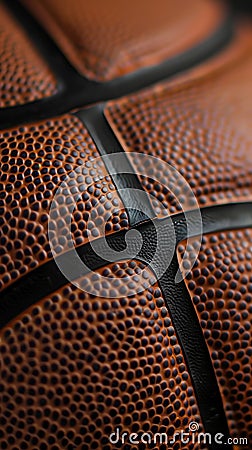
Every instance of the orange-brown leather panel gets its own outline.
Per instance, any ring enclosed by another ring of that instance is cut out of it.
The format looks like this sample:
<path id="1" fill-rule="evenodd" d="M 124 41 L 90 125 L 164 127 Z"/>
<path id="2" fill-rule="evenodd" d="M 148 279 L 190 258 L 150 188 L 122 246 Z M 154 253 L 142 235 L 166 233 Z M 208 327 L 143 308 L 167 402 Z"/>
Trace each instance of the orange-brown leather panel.
<path id="1" fill-rule="evenodd" d="M 80 178 L 75 178 L 80 194 L 80 198 L 76 200 L 76 207 L 72 214 L 72 222 L 71 231 L 74 244 L 78 246 L 107 233 L 118 231 L 128 226 L 127 216 L 113 184 L 101 160 L 96 170 L 90 162 L 100 156 L 92 139 L 79 119 L 74 116 L 66 115 L 60 117 L 0 132 L 1 190 L 1 220 L 2 232 L 1 241 L 0 288 L 5 287 L 17 278 L 52 257 L 50 246 L 48 240 L 48 227 L 49 211 L 55 194 L 60 185 L 72 172 L 77 171 Z M 52 224 L 59 224 L 62 235 L 58 243 L 57 254 L 67 250 L 70 241 L 66 241 L 68 208 L 63 207 L 52 219 Z M 51 241 L 56 245 L 54 234 Z M 65 194 L 70 198 L 69 193 Z"/>
<path id="2" fill-rule="evenodd" d="M 25 33 L 6 10 L 2 4 L 0 4 L 0 64 L 1 68 L 0 73 L 0 107 L 8 107 L 22 104 L 47 97 L 56 93 L 56 81 L 52 73 L 44 60 L 40 57 Z"/>
<path id="3" fill-rule="evenodd" d="M 214 32 L 223 18 L 223 9 L 221 4 L 207 0 L 176 0 L 159 0 L 155 1 L 149 0 L 108 0 L 104 1 L 98 0 L 65 0 L 62 8 L 62 0 L 24 0 L 24 2 L 53 37 L 72 63 L 76 66 L 83 75 L 96 80 L 105 81 L 124 75 L 141 68 L 159 63 L 190 48 L 205 39 Z"/>
<path id="4" fill-rule="evenodd" d="M 143 153 L 154 156 L 176 168 L 189 184 L 200 206 L 206 206 L 247 200 L 252 198 L 251 186 L 252 182 L 252 174 L 251 163 L 252 159 L 251 116 L 252 89 L 251 82 L 252 58 L 251 33 L 244 24 L 244 30 L 231 48 L 212 61 L 171 82 L 166 82 L 129 97 L 110 102 L 105 111 L 106 117 L 124 148 L 128 152 Z M 183 187 L 178 185 L 175 192 L 169 191 L 169 176 L 161 170 L 155 171 L 151 164 L 146 170 L 146 176 L 141 178 L 144 187 L 157 200 L 161 202 L 167 212 L 173 213 L 189 208 L 184 206 L 188 196 Z M 142 161 L 135 157 L 133 163 L 137 173 L 142 167 Z M 221 57 L 225 60 L 226 66 L 221 65 Z M 153 203 L 158 215 L 159 207 Z"/>
<path id="5" fill-rule="evenodd" d="M 251 411 L 252 399 L 252 374 L 251 369 L 252 347 L 251 331 L 252 323 L 252 229 L 210 234 L 203 237 L 202 246 L 192 273 L 187 278 L 186 283 L 196 310 L 210 353 L 220 388 L 232 436 L 237 437 L 246 437 L 250 439 L 249 449 L 252 443 L 252 415 Z M 194 253 L 193 245 L 184 255 L 185 246 L 183 242 L 179 247 L 179 258 L 185 256 L 183 270 Z"/>
<path id="6" fill-rule="evenodd" d="M 1 448 L 11 450 L 18 448 L 49 448 L 55 450 L 72 447 L 83 450 L 100 449 L 129 448 L 129 441 L 115 445 L 109 442 L 109 435 L 118 428 L 125 433 L 167 433 L 170 440 L 176 431 L 187 429 L 191 420 L 201 423 L 189 374 L 164 300 L 151 271 L 138 262 L 131 261 L 111 265 L 97 272 L 107 278 L 108 284 L 100 283 L 95 273 L 88 275 L 83 282 L 84 288 L 92 289 L 92 296 L 69 284 L 31 308 L 11 323 L 1 333 L 1 352 L 3 360 L 0 379 L 0 390 L 2 409 L 2 435 L 0 439 Z M 185 444 L 177 442 L 176 449 L 194 450 L 206 447 L 196 444 Z M 108 293 L 111 286 L 119 295 L 117 299 L 108 299 L 101 296 Z M 138 450 L 140 446 L 131 444 L 129 449 Z M 142 292 L 134 295 L 134 290 L 142 287 Z M 157 440 L 156 450 L 162 448 Z"/>

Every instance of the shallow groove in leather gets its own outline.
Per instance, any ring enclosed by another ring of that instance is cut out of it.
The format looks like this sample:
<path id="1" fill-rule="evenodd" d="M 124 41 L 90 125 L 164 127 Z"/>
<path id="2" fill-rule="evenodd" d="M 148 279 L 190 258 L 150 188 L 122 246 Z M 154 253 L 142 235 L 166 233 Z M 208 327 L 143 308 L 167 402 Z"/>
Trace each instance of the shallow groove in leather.
<path id="1" fill-rule="evenodd" d="M 202 247 L 193 270 L 186 280 L 187 287 L 196 310 L 213 363 L 214 369 L 218 380 L 232 437 L 248 437 L 250 444 L 245 448 L 250 448 L 252 440 L 252 417 L 251 413 L 252 399 L 252 377 L 251 368 L 252 346 L 251 334 L 252 318 L 252 229 L 240 229 L 242 230 L 210 234 L 203 237 Z M 184 262 L 183 270 L 194 253 L 194 249 L 192 245 L 185 257 L 188 259 Z M 179 248 L 179 256 L 184 255 L 184 246 L 182 242 Z"/>
<path id="2" fill-rule="evenodd" d="M 28 37 L 17 22 L 13 19 L 2 4 L 0 4 L 0 63 L 1 67 L 0 78 L 0 108 L 2 108 L 24 104 L 30 102 L 51 96 L 57 92 L 57 83 L 55 77 L 47 65 L 46 61 L 42 60 Z"/>
<path id="3" fill-rule="evenodd" d="M 0 132 L 0 145 L 2 170 L 1 175 L 1 184 L 2 188 L 0 201 L 1 215 L 0 223 L 2 228 L 1 245 L 0 285 L 2 289 L 24 274 L 50 259 L 52 255 L 48 239 L 48 226 L 49 210 L 54 196 L 62 181 L 74 171 L 78 171 L 79 175 L 76 182 L 81 195 L 76 203 L 76 207 L 72 215 L 71 231 L 74 244 L 78 246 L 96 238 L 128 227 L 128 218 L 116 190 L 102 162 L 95 166 L 90 162 L 100 156 L 92 139 L 83 125 L 76 116 L 66 115 L 60 117 Z M 64 238 L 67 227 L 67 218 L 68 212 L 66 208 L 62 208 L 53 218 L 53 224 L 59 224 L 61 228 L 62 238 L 57 249 L 58 254 L 68 250 L 69 242 Z M 53 243 L 57 236 L 53 236 Z"/>
<path id="4" fill-rule="evenodd" d="M 194 0 L 193 9 L 186 0 L 180 0 L 176 2 L 169 0 L 159 0 L 155 3 L 149 0 L 124 1 L 109 0 L 105 2 L 94 0 L 84 3 L 80 0 L 64 0 L 64 9 L 60 0 L 40 0 L 35 3 L 28 0 L 23 1 L 53 37 L 61 49 L 84 76 L 95 80 L 104 81 L 111 80 L 142 68 L 155 65 L 188 49 L 202 41 L 217 28 L 223 17 L 223 7 L 215 2 Z"/>
<path id="5" fill-rule="evenodd" d="M 248 50 L 238 63 L 216 72 L 211 76 L 206 73 L 197 79 L 196 73 L 193 80 L 176 84 L 164 83 L 129 97 L 109 103 L 105 111 L 106 117 L 125 150 L 152 155 L 175 167 L 187 180 L 201 207 L 217 204 L 247 200 L 251 200 L 251 182 L 252 178 L 251 159 L 251 137 L 250 108 L 252 96 L 251 82 L 252 58 Z M 153 203 L 157 214 L 161 214 L 158 200 L 165 208 L 165 213 L 175 213 L 184 207 L 187 197 L 187 193 L 183 186 L 178 185 L 173 193 L 169 188 L 169 176 L 161 169 L 155 172 L 152 166 L 146 167 L 146 175 L 140 177 L 144 188 L 157 199 Z M 142 161 L 135 157 L 131 159 L 137 174 L 141 167 Z"/>
<path id="6" fill-rule="evenodd" d="M 109 444 L 108 439 L 109 434 L 118 427 L 127 432 L 165 432 L 171 437 L 177 429 L 188 427 L 190 420 L 200 421 L 199 413 L 190 379 L 176 334 L 160 290 L 151 271 L 140 263 L 132 261 L 107 266 L 98 272 L 107 278 L 107 283 L 101 283 L 94 272 L 81 281 L 85 289 L 88 285 L 93 291 L 92 296 L 69 284 L 45 299 L 12 322 L 1 334 L 1 351 L 3 358 L 0 381 L 0 394 L 2 402 L 2 428 L 0 439 L 2 449 L 28 448 L 58 450 L 75 448 L 86 450 L 100 448 L 107 450 L 114 448 L 139 449 L 136 445 Z M 117 299 L 106 299 L 102 296 L 112 288 L 122 295 Z M 174 448 L 195 450 L 206 447 L 202 445 L 177 444 Z M 141 293 L 134 294 L 135 286 L 143 288 Z M 156 445 L 151 448 L 162 450 L 166 446 Z"/>

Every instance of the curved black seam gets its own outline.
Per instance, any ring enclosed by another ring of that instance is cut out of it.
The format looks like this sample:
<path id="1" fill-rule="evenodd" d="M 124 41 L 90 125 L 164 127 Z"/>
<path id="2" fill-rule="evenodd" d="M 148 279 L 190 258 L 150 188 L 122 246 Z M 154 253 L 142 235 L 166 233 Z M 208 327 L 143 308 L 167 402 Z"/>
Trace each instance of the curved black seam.
<path id="1" fill-rule="evenodd" d="M 125 76 L 103 83 L 88 79 L 80 75 L 64 56 L 52 39 L 35 19 L 18 0 L 8 1 L 4 0 L 4 4 L 21 24 L 39 52 L 52 70 L 57 79 L 59 91 L 53 96 L 22 105 L 0 109 L 0 129 L 48 118 L 68 112 L 73 109 L 101 101 L 117 98 L 142 89 L 153 84 L 171 77 L 181 72 L 189 69 L 217 54 L 230 43 L 234 35 L 234 24 L 233 15 L 229 12 L 222 22 L 212 34 L 198 45 L 184 52 L 157 65 L 144 68 Z"/>
<path id="2" fill-rule="evenodd" d="M 0 313 L 0 329 L 7 325 L 9 321 L 17 316 L 29 307 L 62 287 L 69 282 L 60 271 L 54 259 L 53 259 L 36 268 L 15 281 L 1 292 Z M 229 205 L 221 205 L 210 207 L 202 208 L 201 213 L 202 217 L 203 233 L 207 234 L 212 232 L 223 231 L 247 228 L 252 228 L 252 204 L 249 202 Z M 197 221 L 198 214 L 193 211 L 187 213 L 187 219 L 190 223 L 195 225 L 194 230 L 191 224 L 191 234 L 188 236 L 185 216 L 181 213 L 171 217 L 176 234 L 176 243 L 177 245 L 188 237 L 194 236 L 198 234 L 199 227 Z M 109 263 L 95 253 L 90 243 L 86 243 L 81 246 L 76 248 L 77 253 L 86 266 L 93 270 L 97 269 Z M 149 263 L 153 254 L 153 243 L 149 242 L 154 230 L 152 221 L 148 221 L 134 228 L 140 231 L 142 235 L 146 237 L 143 241 L 145 245 L 143 251 L 136 257 L 143 262 Z M 111 248 L 119 252 L 125 250 L 125 236 L 128 231 L 123 231 L 106 236 L 106 241 Z M 160 227 L 161 233 L 165 233 L 168 226 L 167 219 L 159 220 L 155 219 L 156 226 Z M 85 275 L 82 268 L 76 267 L 75 279 Z M 72 250 L 59 257 L 69 259 L 71 258 Z M 98 238 L 96 241 L 102 248 L 103 238 Z"/>
<path id="3" fill-rule="evenodd" d="M 144 190 L 127 156 L 107 121 L 103 113 L 104 109 L 104 105 L 100 103 L 96 106 L 79 111 L 75 114 L 83 123 L 94 141 L 101 156 L 118 153 L 120 153 L 120 164 L 127 173 L 120 173 L 120 166 L 118 170 L 113 159 L 107 158 L 104 160 L 108 173 L 111 177 L 124 206 L 128 216 L 130 226 L 133 227 L 149 219 L 153 219 L 156 215 L 153 209 L 148 196 Z M 142 195 L 138 195 L 140 190 Z M 126 205 L 131 205 L 128 209 Z"/>

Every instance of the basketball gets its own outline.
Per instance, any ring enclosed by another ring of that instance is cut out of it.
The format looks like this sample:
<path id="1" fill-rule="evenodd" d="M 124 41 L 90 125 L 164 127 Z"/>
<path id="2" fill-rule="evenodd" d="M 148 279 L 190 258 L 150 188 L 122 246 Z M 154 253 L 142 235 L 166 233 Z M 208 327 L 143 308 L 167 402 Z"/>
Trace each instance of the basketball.
<path id="1" fill-rule="evenodd" d="M 0 157 L 1 161 L 0 312 L 0 448 L 10 450 L 137 450 L 141 449 L 172 450 L 248 450 L 252 448 L 252 344 L 251 335 L 252 313 L 252 9 L 249 2 L 205 0 L 70 0 L 14 0 L 0 2 Z"/>

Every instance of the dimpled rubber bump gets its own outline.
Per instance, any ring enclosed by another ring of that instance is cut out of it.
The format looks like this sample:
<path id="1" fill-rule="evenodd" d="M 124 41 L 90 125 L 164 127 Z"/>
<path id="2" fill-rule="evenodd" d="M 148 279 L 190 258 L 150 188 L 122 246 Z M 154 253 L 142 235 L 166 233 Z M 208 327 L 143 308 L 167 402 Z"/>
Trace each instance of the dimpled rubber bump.
<path id="1" fill-rule="evenodd" d="M 251 113 L 252 87 L 251 83 L 252 59 L 251 52 L 236 63 L 212 74 L 181 83 L 171 85 L 167 83 L 146 90 L 141 93 L 109 103 L 105 114 L 116 135 L 127 152 L 135 152 L 153 156 L 176 168 L 189 184 L 201 207 L 225 203 L 247 200 L 252 198 L 252 171 L 251 167 L 252 151 L 251 126 L 250 119 Z M 195 201 L 188 205 L 188 187 L 183 183 L 177 183 L 171 192 L 170 187 L 170 177 L 168 170 L 152 163 L 144 167 L 145 173 L 140 176 L 144 187 L 155 199 L 153 203 L 157 214 L 176 213 L 182 209 L 187 210 L 195 207 Z M 142 170 L 142 160 L 136 156 L 131 157 L 137 174 Z M 160 210 L 159 202 L 163 205 L 164 211 Z"/>
<path id="2" fill-rule="evenodd" d="M 251 336 L 252 316 L 252 229 L 241 230 L 207 235 L 203 237 L 202 246 L 192 273 L 187 278 L 186 283 L 196 310 L 211 356 L 221 392 L 232 436 L 237 437 L 247 437 L 250 441 L 249 449 L 252 444 L 252 379 L 251 368 L 252 346 Z M 193 246 L 189 249 L 188 254 L 184 255 L 185 248 L 182 242 L 178 249 L 180 257 L 185 256 L 184 269 L 187 267 L 189 260 L 194 254 Z"/>
<path id="3" fill-rule="evenodd" d="M 48 227 L 49 211 L 55 194 L 60 184 L 75 170 L 77 174 L 75 178 L 71 180 L 70 192 L 63 191 L 64 204 L 60 204 L 60 209 L 53 211 L 51 218 L 52 240 L 57 254 L 69 249 L 69 239 L 67 239 L 67 229 L 69 228 L 74 245 L 78 246 L 86 243 L 91 240 L 128 227 L 127 216 L 110 178 L 101 160 L 97 164 L 93 161 L 100 156 L 95 145 L 81 122 L 75 116 L 67 115 L 61 117 L 0 132 L 1 189 L 0 196 L 0 221 L 2 233 L 0 241 L 1 245 L 0 284 L 1 289 L 25 273 L 52 257 L 51 249 L 48 239 Z M 76 187 L 80 196 L 76 201 L 76 206 L 71 216 L 72 223 L 68 226 L 69 210 L 70 206 L 75 204 L 69 193 L 76 194 Z M 55 229 L 57 224 L 61 230 Z"/>
<path id="4" fill-rule="evenodd" d="M 96 449 L 111 450 L 115 448 L 135 450 L 150 447 L 129 444 L 126 439 L 124 444 L 112 444 L 109 440 L 110 434 L 118 427 L 127 433 L 150 433 L 165 432 L 171 437 L 179 429 L 186 430 L 191 420 L 197 421 L 202 429 L 193 389 L 181 350 L 163 298 L 152 272 L 141 263 L 132 261 L 113 264 L 85 277 L 84 288 L 93 290 L 91 296 L 72 285 L 68 285 L 32 307 L 1 331 L 1 351 L 3 362 L 1 369 L 0 384 L 2 411 L 1 449 L 24 449 L 57 450 L 78 448 L 85 450 Z M 173 450 L 204 448 L 197 444 L 183 444 L 178 442 L 174 445 Z M 108 294 L 110 289 L 115 290 L 118 298 L 105 298 L 101 295 Z M 163 450 L 168 446 L 157 444 L 151 447 Z M 99 273 L 108 279 L 102 282 L 97 278 Z M 135 294 L 136 289 L 143 291 Z"/>
<path id="5" fill-rule="evenodd" d="M 158 0 L 154 2 L 150 0 L 120 0 L 108 0 L 104 2 L 97 0 L 64 0 L 64 9 L 61 0 L 39 0 L 35 2 L 31 0 L 22 0 L 57 42 L 61 49 L 84 76 L 101 81 L 107 81 L 145 67 L 157 64 L 165 60 L 189 49 L 203 40 L 213 33 L 223 19 L 223 10 L 221 5 L 210 1 L 193 0 L 193 6 L 186 0 Z"/>
<path id="6" fill-rule="evenodd" d="M 0 4 L 0 64 L 1 68 L 0 73 L 0 108 L 22 104 L 47 97 L 56 93 L 56 81 L 52 73 L 45 62 L 40 58 L 32 44 L 19 25 L 12 18 L 2 4 Z"/>

